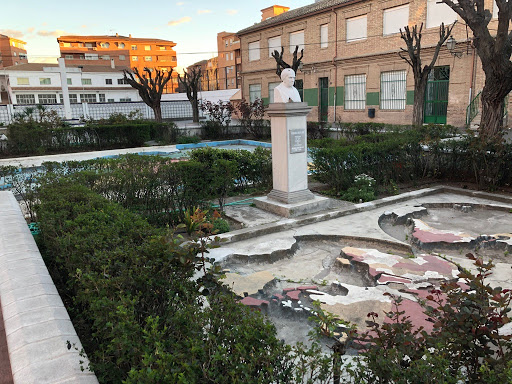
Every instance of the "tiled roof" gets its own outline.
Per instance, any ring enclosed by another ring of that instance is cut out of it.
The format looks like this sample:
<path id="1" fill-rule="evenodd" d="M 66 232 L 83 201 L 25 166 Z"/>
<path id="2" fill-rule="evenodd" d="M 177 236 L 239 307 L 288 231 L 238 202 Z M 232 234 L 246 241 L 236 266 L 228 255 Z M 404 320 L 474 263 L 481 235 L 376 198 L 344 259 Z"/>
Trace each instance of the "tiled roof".
<path id="1" fill-rule="evenodd" d="M 312 4 L 298 8 L 290 10 L 281 14 L 277 16 L 272 17 L 261 22 L 241 30 L 237 32 L 238 36 L 245 34 L 271 26 L 277 24 L 305 16 L 309 14 L 324 10 L 341 5 L 342 4 L 351 2 L 354 0 L 322 0 Z"/>
<path id="2" fill-rule="evenodd" d="M 79 35 L 69 35 L 65 36 L 61 36 L 57 38 L 57 41 L 68 41 L 70 40 L 79 42 L 92 41 L 107 41 L 105 40 L 113 41 L 111 40 L 120 41 L 124 41 L 128 40 L 131 42 L 147 42 L 171 44 L 177 45 L 174 42 L 166 40 L 161 39 L 149 38 L 137 38 L 126 36 L 94 35 L 89 35 L 85 36 Z"/>
<path id="3" fill-rule="evenodd" d="M 46 63 L 28 63 L 6 67 L 2 70 L 9 71 L 43 71 L 43 68 L 48 67 L 58 67 L 58 64 Z M 119 72 L 125 69 L 130 71 L 130 68 L 123 66 L 116 66 L 116 68 L 111 68 L 110 64 L 108 65 L 82 65 L 82 73 L 91 72 Z M 78 68 L 80 65 L 70 65 L 66 64 L 66 68 Z"/>

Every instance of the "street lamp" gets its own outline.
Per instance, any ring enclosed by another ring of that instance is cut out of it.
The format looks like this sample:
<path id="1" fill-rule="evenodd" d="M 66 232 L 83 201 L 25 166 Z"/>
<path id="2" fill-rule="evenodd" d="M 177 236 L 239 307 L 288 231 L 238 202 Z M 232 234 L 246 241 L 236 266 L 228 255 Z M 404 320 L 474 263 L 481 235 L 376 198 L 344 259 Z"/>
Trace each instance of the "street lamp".
<path id="1" fill-rule="evenodd" d="M 447 40 L 446 45 L 450 53 L 454 56 L 458 58 L 461 58 L 463 54 L 463 51 L 461 50 L 456 50 L 456 45 L 457 43 L 453 36 L 453 35 Z"/>

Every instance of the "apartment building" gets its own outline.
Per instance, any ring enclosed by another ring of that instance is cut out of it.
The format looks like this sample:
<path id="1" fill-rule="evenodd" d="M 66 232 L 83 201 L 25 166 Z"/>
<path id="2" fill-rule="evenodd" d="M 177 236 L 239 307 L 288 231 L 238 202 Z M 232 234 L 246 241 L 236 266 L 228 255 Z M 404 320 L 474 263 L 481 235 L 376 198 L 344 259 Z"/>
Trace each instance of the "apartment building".
<path id="1" fill-rule="evenodd" d="M 236 89 L 240 87 L 240 82 L 241 78 L 240 74 L 241 68 L 240 41 L 235 33 L 227 32 L 221 32 L 217 34 L 218 58 L 218 75 L 219 89 Z"/>
<path id="2" fill-rule="evenodd" d="M 62 36 L 56 39 L 59 44 L 61 57 L 65 58 L 67 63 L 71 65 L 110 65 L 111 60 L 114 60 L 115 65 L 136 68 L 142 73 L 145 67 L 158 69 L 167 72 L 177 66 L 177 55 L 174 49 L 176 43 L 165 40 L 150 38 L 135 38 L 130 35 L 128 37 L 117 34 L 114 36 Z M 168 82 L 165 93 L 173 93 L 177 87 L 177 74 L 173 72 L 173 81 Z"/>
<path id="3" fill-rule="evenodd" d="M 7 67 L 15 65 L 24 64 L 28 63 L 27 52 L 25 48 L 26 42 L 15 38 L 0 34 L 0 68 Z"/>
<path id="4" fill-rule="evenodd" d="M 262 98 L 266 103 L 273 102 L 273 89 L 281 82 L 275 72 L 276 64 L 271 52 L 284 46 L 283 60 L 291 64 L 293 52 L 296 46 L 304 50 L 302 65 L 296 76 L 296 86 L 304 99 L 313 109 L 308 118 L 317 121 L 363 122 L 368 121 L 403 124 L 411 123 L 414 94 L 414 78 L 409 65 L 399 57 L 400 48 L 406 46 L 400 35 L 400 28 L 423 23 L 422 54 L 423 65 L 429 64 L 439 36 L 440 23 L 451 24 L 459 18 L 449 7 L 434 0 L 320 0 L 309 5 L 266 18 L 267 9 L 262 10 L 262 21 L 236 33 L 241 43 L 242 79 L 243 97 L 251 100 Z M 471 45 L 471 30 L 468 34 L 460 18 L 452 33 L 456 43 L 454 49 L 442 48 L 434 69 L 431 73 L 426 94 L 424 122 L 429 123 L 445 123 L 462 127 L 466 122 L 466 112 L 469 102 L 478 95 L 484 84 L 484 76 L 479 59 Z M 497 8 L 492 0 L 484 0 L 485 6 L 494 15 L 488 28 L 496 30 L 497 22 Z"/>
<path id="5" fill-rule="evenodd" d="M 208 91 L 219 90 L 218 65 L 218 56 L 212 58 L 207 61 L 206 72 L 204 76 L 204 81 L 206 82 Z"/>
<path id="6" fill-rule="evenodd" d="M 2 100 L 2 103 L 11 104 L 57 104 L 62 103 L 62 86 L 59 66 L 55 64 L 37 63 L 31 63 L 12 66 L 0 70 L 0 82 L 7 90 L 6 100 Z M 130 69 L 126 67 L 118 67 L 91 65 L 78 66 L 74 65 L 66 65 L 66 80 L 72 104 L 81 103 L 139 101 L 140 98 L 137 91 L 124 81 L 123 69 Z"/>

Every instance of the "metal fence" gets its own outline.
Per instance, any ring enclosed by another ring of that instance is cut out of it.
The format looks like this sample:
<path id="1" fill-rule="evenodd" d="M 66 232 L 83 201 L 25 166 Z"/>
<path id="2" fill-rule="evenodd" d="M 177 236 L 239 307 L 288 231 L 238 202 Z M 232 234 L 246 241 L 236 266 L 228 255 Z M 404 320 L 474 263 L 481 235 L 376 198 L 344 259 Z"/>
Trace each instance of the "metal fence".
<path id="1" fill-rule="evenodd" d="M 127 115 L 131 113 L 140 113 L 144 119 L 153 119 L 154 115 L 152 109 L 142 102 L 109 102 L 104 103 L 91 103 L 71 104 L 72 119 L 92 119 L 94 120 L 105 119 L 114 113 L 119 113 Z M 190 101 L 161 101 L 162 117 L 165 119 L 192 119 L 192 107 Z M 17 114 L 24 114 L 30 108 L 33 118 L 39 118 L 39 111 L 36 105 L 8 104 L 0 105 L 0 125 L 7 125 L 11 123 Z M 52 110 L 56 111 L 60 118 L 65 118 L 64 106 L 61 104 L 43 104 L 47 111 Z M 203 117 L 202 111 L 199 111 L 201 117 Z"/>

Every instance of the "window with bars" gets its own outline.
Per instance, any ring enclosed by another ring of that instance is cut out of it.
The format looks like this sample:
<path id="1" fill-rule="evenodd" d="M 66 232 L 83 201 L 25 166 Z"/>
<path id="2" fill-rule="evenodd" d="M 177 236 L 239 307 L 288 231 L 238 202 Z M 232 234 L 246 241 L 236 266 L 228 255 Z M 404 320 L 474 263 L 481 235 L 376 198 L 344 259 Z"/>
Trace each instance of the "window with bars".
<path id="1" fill-rule="evenodd" d="M 385 110 L 401 110 L 405 109 L 406 101 L 406 70 L 401 71 L 393 71 L 381 73 L 380 105 L 380 109 Z"/>
<path id="2" fill-rule="evenodd" d="M 257 100 L 257 99 L 261 99 L 261 84 L 250 84 L 249 87 L 249 93 L 250 101 L 251 103 Z"/>
<path id="3" fill-rule="evenodd" d="M 18 104 L 35 104 L 35 95 L 33 94 L 27 94 L 25 95 L 16 95 L 16 100 Z"/>
<path id="4" fill-rule="evenodd" d="M 55 94 L 39 94 L 38 96 L 38 100 L 39 104 L 57 104 L 57 95 Z"/>
<path id="5" fill-rule="evenodd" d="M 97 102 L 96 94 L 80 94 L 80 99 L 82 103 L 92 103 Z"/>
<path id="6" fill-rule="evenodd" d="M 270 103 L 274 103 L 274 89 L 281 83 L 279 82 L 272 82 L 268 84 L 269 92 L 269 101 Z"/>
<path id="7" fill-rule="evenodd" d="M 358 110 L 365 109 L 366 105 L 366 74 L 356 75 L 345 76 L 345 101 L 344 108 L 347 110 Z"/>

